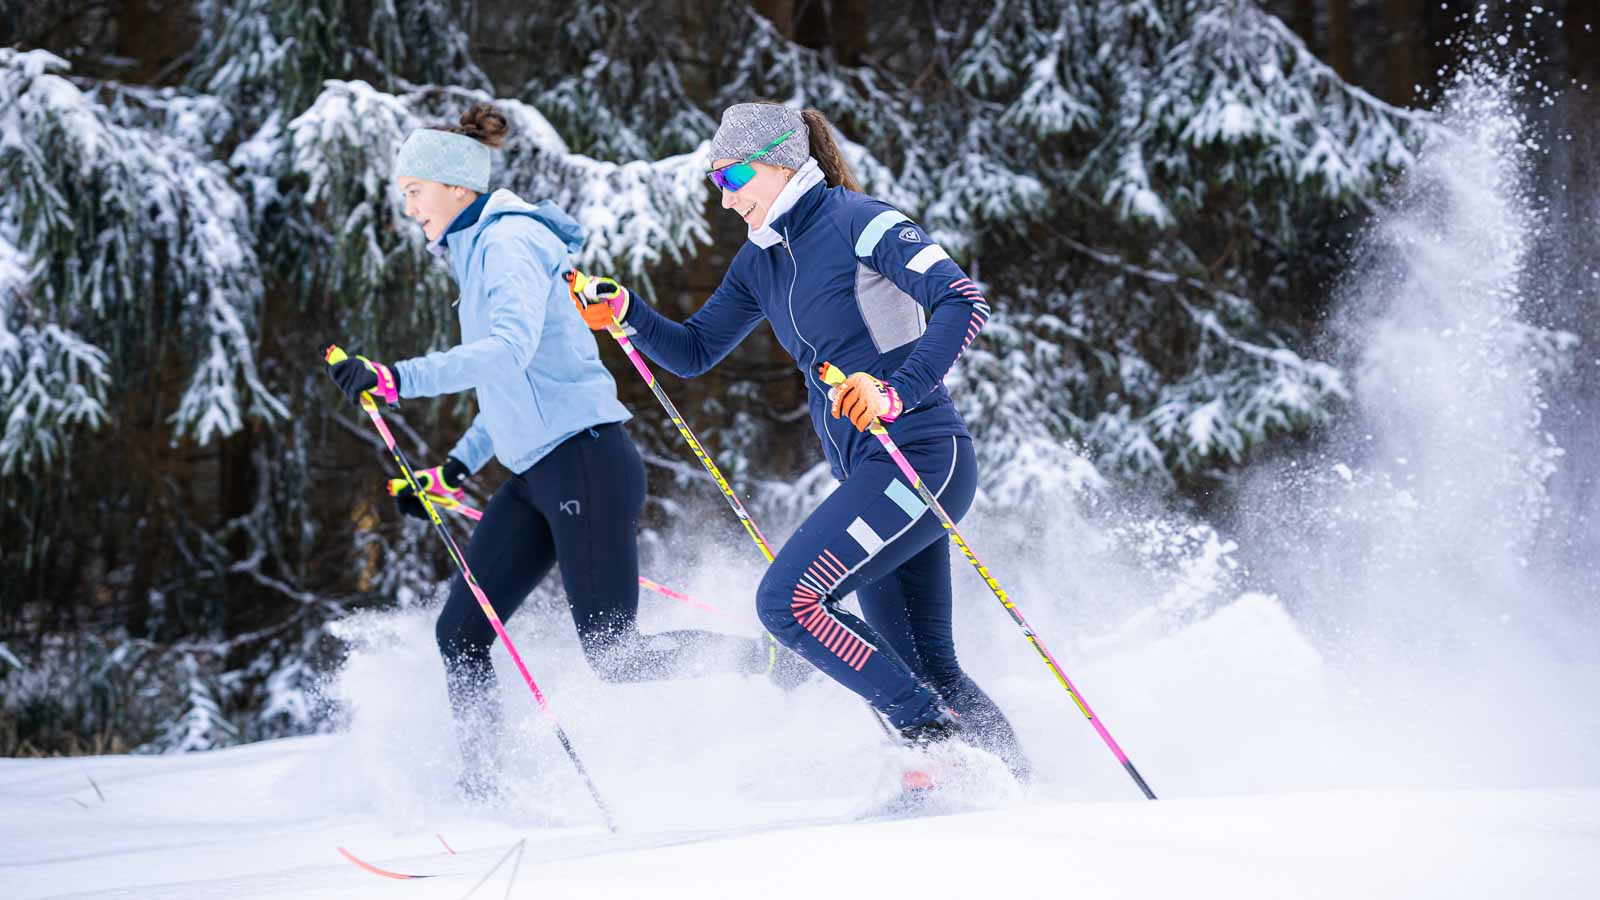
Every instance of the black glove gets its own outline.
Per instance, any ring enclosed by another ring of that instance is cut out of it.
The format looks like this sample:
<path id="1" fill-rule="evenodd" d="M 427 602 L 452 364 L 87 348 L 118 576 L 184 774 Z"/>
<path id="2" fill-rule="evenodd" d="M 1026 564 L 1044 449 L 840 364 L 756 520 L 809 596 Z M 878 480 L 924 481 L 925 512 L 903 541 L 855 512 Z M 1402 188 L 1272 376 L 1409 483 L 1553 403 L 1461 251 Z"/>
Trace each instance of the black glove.
<path id="1" fill-rule="evenodd" d="M 446 463 L 440 466 L 414 472 L 418 484 L 432 498 L 459 502 L 465 499 L 464 482 L 470 475 L 467 465 L 453 457 L 448 457 Z M 429 522 L 429 516 L 420 499 L 415 495 L 410 486 L 402 480 L 393 491 L 397 510 L 402 514 Z"/>
<path id="2" fill-rule="evenodd" d="M 352 403 L 359 406 L 362 393 L 369 392 L 389 405 L 397 405 L 399 398 L 400 381 L 397 374 L 387 366 L 370 360 L 363 356 L 352 356 L 328 367 L 329 376 Z"/>

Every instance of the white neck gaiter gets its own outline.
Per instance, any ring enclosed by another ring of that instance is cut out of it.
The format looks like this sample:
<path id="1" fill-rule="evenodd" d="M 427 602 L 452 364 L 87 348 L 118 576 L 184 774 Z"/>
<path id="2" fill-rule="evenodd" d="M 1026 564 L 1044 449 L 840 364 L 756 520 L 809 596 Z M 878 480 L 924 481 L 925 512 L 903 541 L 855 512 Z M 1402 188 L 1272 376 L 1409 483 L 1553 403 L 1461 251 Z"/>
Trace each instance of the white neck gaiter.
<path id="1" fill-rule="evenodd" d="M 749 229 L 748 239 L 762 249 L 770 248 L 782 240 L 782 236 L 770 225 L 791 209 L 798 199 L 817 184 L 823 182 L 825 177 L 816 160 L 808 156 L 806 162 L 789 181 L 770 207 L 761 226 Z"/>

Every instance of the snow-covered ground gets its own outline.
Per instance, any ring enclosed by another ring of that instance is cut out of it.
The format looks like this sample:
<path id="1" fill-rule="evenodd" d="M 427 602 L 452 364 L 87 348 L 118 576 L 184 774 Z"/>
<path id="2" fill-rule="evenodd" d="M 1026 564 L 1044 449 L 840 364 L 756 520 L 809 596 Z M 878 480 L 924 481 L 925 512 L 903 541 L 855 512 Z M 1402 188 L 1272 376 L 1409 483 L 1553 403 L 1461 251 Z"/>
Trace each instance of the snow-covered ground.
<path id="1" fill-rule="evenodd" d="M 1029 664 L 1023 639 L 1011 632 L 1013 674 L 980 653 L 972 666 L 1010 712 L 1039 767 L 1040 782 L 1024 794 L 995 779 L 964 790 L 965 812 L 916 819 L 855 821 L 854 815 L 884 793 L 896 766 L 860 705 L 829 684 L 814 681 L 792 695 L 734 676 L 652 685 L 603 685 L 582 669 L 573 644 L 525 625 L 521 637 L 565 659 L 546 680 L 572 738 L 616 812 L 622 830 L 607 835 L 527 698 L 512 709 L 520 752 L 508 749 L 515 812 L 475 813 L 451 797 L 452 740 L 423 610 L 373 616 L 373 649 L 356 652 L 339 685 L 356 714 L 348 732 L 179 756 L 0 761 L 0 897 L 463 897 L 517 842 L 528 842 L 514 879 L 515 897 L 810 897 L 831 889 L 872 896 L 997 897 L 1021 890 L 1114 897 L 1556 898 L 1589 896 L 1600 883 L 1600 785 L 1593 776 L 1593 716 L 1571 720 L 1567 733 L 1549 733 L 1537 706 L 1519 728 L 1512 697 L 1487 695 L 1475 717 L 1453 707 L 1394 718 L 1361 693 L 1331 687 L 1332 670 L 1273 599 L 1248 594 L 1176 634 L 1135 649 L 1108 651 L 1073 674 L 1163 799 L 1144 802 L 1057 687 Z M 340 846 L 381 867 L 439 877 L 402 883 L 363 872 L 337 854 Z M 513 879 L 508 861 L 476 896 L 503 896 Z M 509 705 L 522 687 L 503 682 Z"/>
<path id="2" fill-rule="evenodd" d="M 833 889 L 860 896 L 931 897 L 1009 896 L 1011 891 L 1105 897 L 1553 898 L 1591 896 L 1600 879 L 1600 790 L 1352 790 L 1164 801 L 1023 802 L 998 810 L 917 820 L 755 825 L 718 831 L 646 830 L 609 836 L 596 826 L 530 828 L 454 815 L 398 830 L 380 815 L 327 810 L 296 775 L 332 751 L 336 738 L 317 736 L 185 757 L 1 761 L 0 891 L 9 898 L 60 896 L 147 898 L 461 897 L 519 840 L 529 842 L 514 882 L 516 897 L 812 897 Z M 441 875 L 428 881 L 395 882 L 360 871 L 337 854 L 340 845 L 388 869 Z M 507 864 L 478 895 L 502 896 L 512 875 Z M 107 799 L 102 803 L 84 777 L 92 773 Z M 457 852 L 448 856 L 435 831 Z"/>

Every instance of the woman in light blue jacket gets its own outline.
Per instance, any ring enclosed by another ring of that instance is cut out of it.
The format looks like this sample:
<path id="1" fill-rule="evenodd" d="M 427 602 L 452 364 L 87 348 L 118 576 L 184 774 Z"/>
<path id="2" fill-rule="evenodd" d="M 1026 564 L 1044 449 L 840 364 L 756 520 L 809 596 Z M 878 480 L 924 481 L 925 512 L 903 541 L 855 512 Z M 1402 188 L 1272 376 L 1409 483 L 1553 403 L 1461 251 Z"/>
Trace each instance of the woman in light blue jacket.
<path id="1" fill-rule="evenodd" d="M 459 500 L 465 479 L 495 457 L 513 474 L 496 491 L 466 549 L 467 562 L 500 618 L 506 620 L 557 563 L 585 656 L 598 676 L 609 681 L 651 680 L 731 667 L 747 673 L 767 672 L 786 687 L 808 673 L 804 663 L 760 641 L 699 631 L 678 631 L 642 636 L 636 628 L 638 593 L 637 521 L 645 490 L 644 464 L 622 424 L 632 416 L 617 398 L 615 381 L 600 361 L 595 340 L 569 299 L 563 277 L 584 237 L 577 223 L 552 203 L 529 204 L 505 189 L 487 194 L 491 151 L 509 131 L 506 118 L 488 104 L 477 104 L 461 116 L 459 126 L 419 129 L 409 136 L 398 155 L 394 174 L 409 216 L 420 223 L 432 252 L 445 257 L 459 286 L 460 345 L 388 366 L 357 356 L 330 368 L 330 375 L 353 403 L 367 390 L 387 402 L 474 390 L 480 412 L 440 466 L 417 473 L 425 490 Z M 491 735 L 498 720 L 489 650 L 496 636 L 459 574 L 437 621 L 437 636 L 467 763 L 461 787 L 477 799 L 494 793 Z M 399 497 L 402 512 L 426 518 L 416 496 Z"/>

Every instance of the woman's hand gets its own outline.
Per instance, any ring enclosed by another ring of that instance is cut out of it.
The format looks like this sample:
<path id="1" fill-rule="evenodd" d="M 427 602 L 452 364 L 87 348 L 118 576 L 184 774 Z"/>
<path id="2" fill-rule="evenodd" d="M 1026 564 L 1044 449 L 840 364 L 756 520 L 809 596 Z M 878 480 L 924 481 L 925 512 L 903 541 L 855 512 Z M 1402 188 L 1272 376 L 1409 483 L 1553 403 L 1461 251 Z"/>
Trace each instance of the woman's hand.
<path id="1" fill-rule="evenodd" d="M 389 367 L 362 356 L 352 356 L 331 365 L 328 370 L 329 376 L 353 404 L 360 405 L 362 393 L 370 392 L 391 406 L 397 404 L 399 399 L 399 380 Z"/>
<path id="2" fill-rule="evenodd" d="M 621 323 L 625 317 L 631 300 L 629 291 L 613 279 L 605 277 L 593 277 L 574 270 L 567 275 L 570 294 L 583 319 L 591 330 L 599 331 Z"/>
<path id="3" fill-rule="evenodd" d="M 466 465 L 453 457 L 449 457 L 446 462 L 440 466 L 413 472 L 418 484 L 431 500 L 437 498 L 453 502 L 461 502 L 465 497 L 464 482 L 471 475 Z M 429 517 L 421 501 L 415 494 L 408 483 L 397 479 L 398 485 L 391 484 L 391 493 L 395 496 L 396 508 L 401 514 L 428 521 Z"/>
<path id="4" fill-rule="evenodd" d="M 895 389 L 865 372 L 855 372 L 831 390 L 832 402 L 831 414 L 835 418 L 845 417 L 860 431 L 866 431 L 876 419 L 886 423 L 897 418 L 901 410 L 901 403 Z"/>

